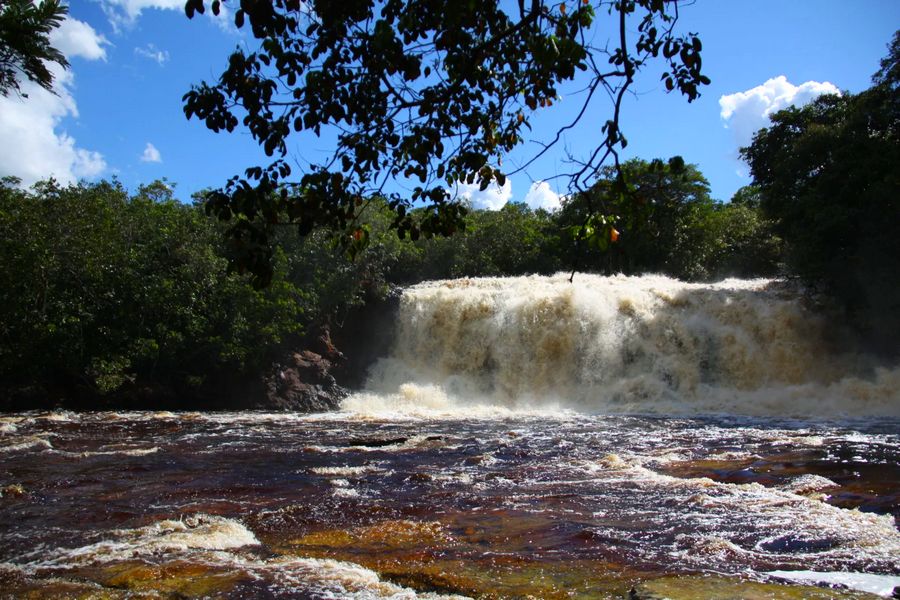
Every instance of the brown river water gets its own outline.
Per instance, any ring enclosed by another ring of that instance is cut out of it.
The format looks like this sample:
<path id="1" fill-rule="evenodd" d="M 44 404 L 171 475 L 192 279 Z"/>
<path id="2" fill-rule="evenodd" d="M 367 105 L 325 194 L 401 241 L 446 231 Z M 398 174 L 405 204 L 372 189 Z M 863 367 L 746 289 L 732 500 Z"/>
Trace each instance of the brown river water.
<path id="1" fill-rule="evenodd" d="M 340 412 L 317 415 L 237 413 L 21 413 L 0 415 L 0 597 L 67 598 L 628 598 L 632 588 L 642 598 L 889 598 L 900 580 L 900 400 L 897 369 L 874 366 L 864 357 L 829 354 L 822 326 L 791 293 L 763 281 L 694 286 L 660 278 L 583 278 L 573 288 L 560 277 L 435 282 L 406 290 L 397 323 L 397 349 L 374 367 L 367 389 L 349 397 Z"/>

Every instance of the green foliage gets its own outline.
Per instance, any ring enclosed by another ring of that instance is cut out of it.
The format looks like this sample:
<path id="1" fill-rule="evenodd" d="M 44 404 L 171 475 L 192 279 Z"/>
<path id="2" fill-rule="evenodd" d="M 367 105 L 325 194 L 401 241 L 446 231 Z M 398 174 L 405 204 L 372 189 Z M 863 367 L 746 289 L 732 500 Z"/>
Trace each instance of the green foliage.
<path id="1" fill-rule="evenodd" d="M 736 191 L 731 200 L 731 204 L 745 206 L 752 208 L 759 208 L 761 201 L 761 191 L 759 187 L 751 184 L 751 185 L 744 186 Z"/>
<path id="2" fill-rule="evenodd" d="M 543 210 L 533 211 L 523 204 L 510 203 L 496 211 L 473 211 L 466 218 L 465 231 L 449 239 L 423 244 L 424 273 L 429 277 L 457 277 L 517 275 L 529 273 L 552 273 L 561 267 L 553 251 L 557 232 L 550 215 Z"/>
<path id="3" fill-rule="evenodd" d="M 27 97 L 20 92 L 20 75 L 52 92 L 54 77 L 46 63 L 55 63 L 66 69 L 69 65 L 63 54 L 49 43 L 49 35 L 66 18 L 68 7 L 61 4 L 59 0 L 45 0 L 38 2 L 31 0 L 4 0 L 0 5 L 0 94 L 7 96 L 11 91 Z"/>
<path id="4" fill-rule="evenodd" d="M 788 245 L 788 261 L 793 271 L 830 292 L 885 351 L 896 352 L 896 335 L 900 333 L 900 252 L 900 190 L 897 166 L 900 162 L 900 92 L 895 75 L 900 61 L 900 45 L 896 34 L 888 56 L 874 78 L 875 86 L 861 93 L 823 96 L 803 108 L 791 108 L 772 115 L 772 125 L 756 134 L 750 147 L 741 149 L 760 191 L 762 209 L 777 222 L 778 230 Z"/>
<path id="5" fill-rule="evenodd" d="M 0 189 L 0 257 L 0 381 L 7 385 L 48 384 L 107 393 L 127 386 L 161 385 L 184 391 L 214 377 L 227 377 L 260 371 L 291 336 L 302 332 L 307 295 L 280 277 L 265 292 L 253 290 L 241 276 L 228 275 L 220 231 L 198 208 L 177 203 L 164 181 L 144 186 L 131 196 L 116 183 L 84 184 L 61 187 L 51 181 L 36 185 L 31 192 L 20 191 L 8 179 Z M 274 262 L 279 276 L 285 271 L 287 261 L 279 254 Z"/>
<path id="6" fill-rule="evenodd" d="M 293 228 L 283 227 L 275 233 L 274 242 L 283 254 L 285 262 L 284 278 L 307 295 L 310 317 L 320 321 L 338 320 L 349 310 L 373 299 L 386 296 L 394 279 L 394 270 L 414 268 L 415 262 L 415 250 L 413 246 L 398 239 L 396 233 L 389 231 L 390 210 L 382 198 L 369 199 L 363 212 L 368 224 L 359 228 L 368 239 L 366 248 L 361 248 L 353 260 L 349 260 L 339 243 L 334 240 L 332 232 L 319 228 L 301 237 Z"/>
<path id="7" fill-rule="evenodd" d="M 206 210 L 233 224 L 227 232 L 235 242 L 234 262 L 254 275 L 257 286 L 270 282 L 271 238 L 275 224 L 291 223 L 304 235 L 319 227 L 332 232 L 350 254 L 358 254 L 367 241 L 360 224 L 363 200 L 381 194 L 386 179 L 405 179 L 413 190 L 409 198 L 391 194 L 386 203 L 392 214 L 390 227 L 411 240 L 453 234 L 463 226 L 467 208 L 451 200 L 447 191 L 459 182 L 479 183 L 481 188 L 506 179 L 499 167 L 503 155 L 522 143 L 532 113 L 557 101 L 559 86 L 583 70 L 589 99 L 613 96 L 612 118 L 605 123 L 599 150 L 574 180 L 590 175 L 626 141 L 618 123 L 621 101 L 639 69 L 656 57 L 669 67 L 662 76 L 668 90 L 677 89 L 691 101 L 709 81 L 701 72 L 701 43 L 695 34 L 674 35 L 677 1 L 639 0 L 602 4 L 615 24 L 608 44 L 593 46 L 594 5 L 587 1 L 508 3 L 492 0 L 461 2 L 442 0 L 348 0 L 344 2 L 277 0 L 270 2 L 241 2 L 232 12 L 236 28 L 247 27 L 260 46 L 254 51 L 235 50 L 217 83 L 201 83 L 184 96 L 185 116 L 201 120 L 210 130 L 232 132 L 242 123 L 274 162 L 249 168 L 206 196 Z M 294 179 L 286 156 L 290 136 L 302 132 L 333 132 L 337 139 L 332 154 Z M 222 9 L 221 1 L 187 0 L 186 16 Z"/>
<path id="8" fill-rule="evenodd" d="M 765 217 L 758 205 L 752 204 L 752 197 L 747 197 L 739 190 L 729 204 L 714 204 L 713 210 L 704 212 L 702 219 L 694 224 L 703 232 L 701 236 L 705 243 L 702 262 L 697 270 L 706 278 L 775 276 L 782 271 L 783 241 L 775 234 L 773 222 Z"/>
<path id="9" fill-rule="evenodd" d="M 352 280 L 405 284 L 431 279 L 484 276 L 511 276 L 527 274 L 551 274 L 574 266 L 583 271 L 636 274 L 658 272 L 685 279 L 706 280 L 728 276 L 770 276 L 779 272 L 782 242 L 772 231 L 772 223 L 763 217 L 758 206 L 740 201 L 749 191 L 740 192 L 737 203 L 721 204 L 709 199 L 707 182 L 696 168 L 677 157 L 670 162 L 632 160 L 622 166 L 631 183 L 631 195 L 604 196 L 604 190 L 615 188 L 615 181 L 601 180 L 591 191 L 594 207 L 586 209 L 584 196 L 568 200 L 561 211 L 553 214 L 513 202 L 496 211 L 472 210 L 465 217 L 462 231 L 449 238 L 420 239 L 411 244 L 399 242 L 389 231 L 391 210 L 385 202 L 371 204 L 367 218 L 378 217 L 370 246 L 357 260 L 358 268 L 347 263 L 349 285 L 342 290 L 352 290 Z M 323 273 L 339 273 L 341 261 L 336 254 Z M 582 242 L 580 255 L 573 252 L 572 237 Z M 319 244 L 326 243 L 328 232 L 315 232 Z M 313 264 L 308 256 L 303 263 Z"/>
<path id="10" fill-rule="evenodd" d="M 590 191 L 567 200 L 558 218 L 561 226 L 580 243 L 571 252 L 564 254 L 562 262 L 583 270 L 594 270 L 606 273 L 638 274 L 652 272 L 661 273 L 687 280 L 705 280 L 726 276 L 771 275 L 776 271 L 780 249 L 779 242 L 771 232 L 771 224 L 760 216 L 758 207 L 743 203 L 744 191 L 733 204 L 718 204 L 709 197 L 709 184 L 697 167 L 676 156 L 667 161 L 634 159 L 623 163 L 619 172 L 609 167 Z"/>

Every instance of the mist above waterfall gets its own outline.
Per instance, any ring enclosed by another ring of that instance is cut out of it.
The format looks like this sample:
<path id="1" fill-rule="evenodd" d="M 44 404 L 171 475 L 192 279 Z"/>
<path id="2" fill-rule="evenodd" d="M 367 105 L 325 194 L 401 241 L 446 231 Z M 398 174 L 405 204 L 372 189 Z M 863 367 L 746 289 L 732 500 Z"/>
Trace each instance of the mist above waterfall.
<path id="1" fill-rule="evenodd" d="M 428 282 L 408 288 L 401 299 L 394 350 L 372 368 L 366 394 L 350 398 L 344 407 L 353 410 L 393 409 L 398 410 L 472 410 L 475 406 L 511 409 L 563 407 L 585 412 L 731 413 L 809 416 L 900 415 L 900 368 L 879 366 L 869 357 L 845 350 L 836 343 L 826 320 L 804 305 L 799 291 L 772 280 L 728 280 L 713 284 L 690 284 L 660 276 L 641 277 L 577 275 L 571 284 L 563 274 L 552 277 L 486 278 Z"/>

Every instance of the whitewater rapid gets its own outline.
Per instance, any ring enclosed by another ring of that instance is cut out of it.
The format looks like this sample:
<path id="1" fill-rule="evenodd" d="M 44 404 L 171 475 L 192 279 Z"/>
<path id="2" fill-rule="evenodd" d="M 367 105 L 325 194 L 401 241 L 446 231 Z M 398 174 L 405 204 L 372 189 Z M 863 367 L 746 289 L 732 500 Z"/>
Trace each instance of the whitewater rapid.
<path id="1" fill-rule="evenodd" d="M 486 278 L 427 282 L 404 290 L 397 320 L 394 351 L 372 368 L 365 392 L 348 397 L 343 409 L 357 414 L 424 415 L 482 415 L 491 418 L 507 413 L 573 410 L 583 413 L 729 414 L 787 416 L 900 416 L 900 366 L 886 366 L 845 346 L 832 324 L 808 306 L 800 291 L 777 280 L 728 280 L 711 284 L 691 284 L 660 276 L 602 276 L 578 274 L 570 284 L 567 274 L 550 277 Z"/>

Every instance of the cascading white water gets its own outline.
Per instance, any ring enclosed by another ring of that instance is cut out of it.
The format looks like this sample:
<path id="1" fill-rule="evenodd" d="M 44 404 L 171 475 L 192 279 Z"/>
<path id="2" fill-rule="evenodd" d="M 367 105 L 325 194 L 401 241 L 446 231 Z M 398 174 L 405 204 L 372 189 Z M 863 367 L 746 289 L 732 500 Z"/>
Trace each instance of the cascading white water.
<path id="1" fill-rule="evenodd" d="M 586 412 L 728 413 L 812 416 L 865 415 L 900 415 L 900 368 L 875 367 L 866 357 L 838 351 L 826 339 L 828 323 L 805 307 L 798 293 L 770 280 L 728 280 L 713 284 L 690 284 L 659 276 L 609 277 L 581 274 L 571 284 L 565 274 L 549 277 L 489 278 L 428 282 L 406 289 L 401 302 L 394 352 L 373 367 L 367 393 L 350 397 L 344 407 L 359 412 L 435 410 L 441 412 L 471 411 L 488 406 L 518 409 L 560 406 Z"/>

